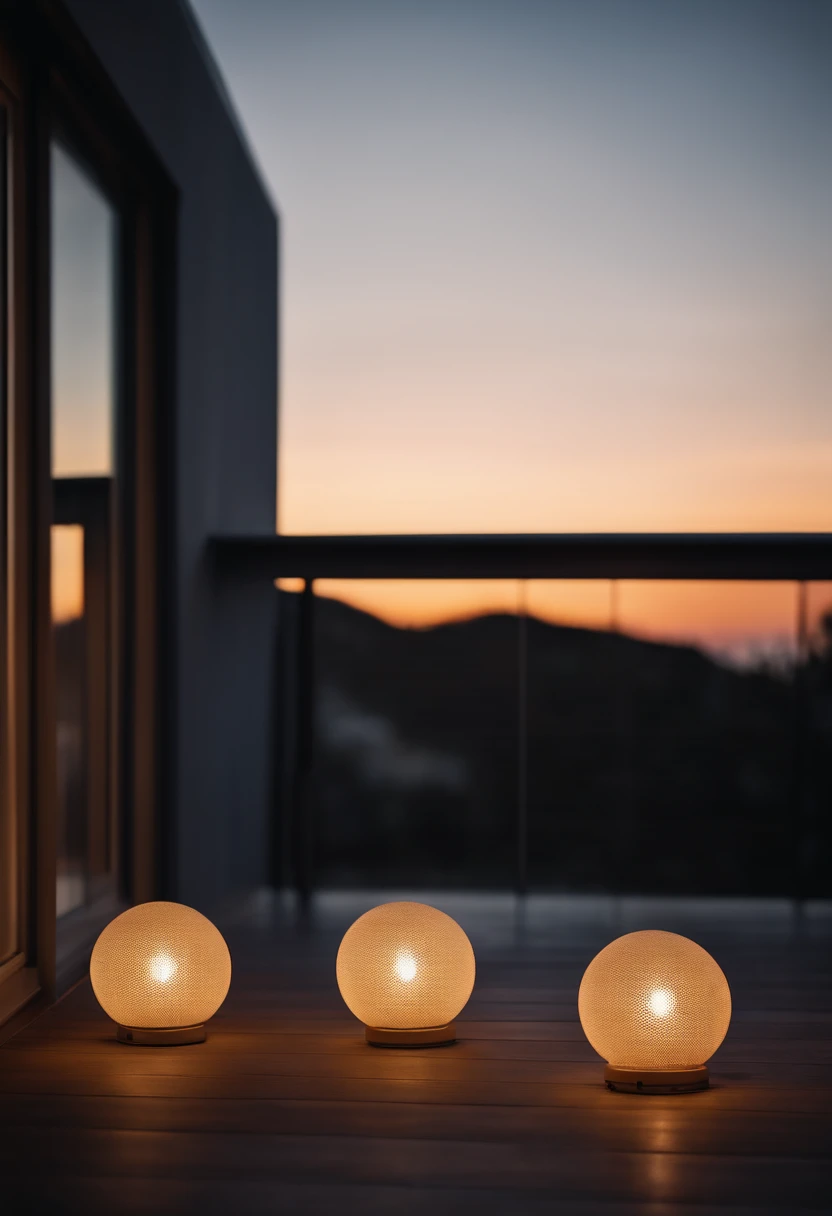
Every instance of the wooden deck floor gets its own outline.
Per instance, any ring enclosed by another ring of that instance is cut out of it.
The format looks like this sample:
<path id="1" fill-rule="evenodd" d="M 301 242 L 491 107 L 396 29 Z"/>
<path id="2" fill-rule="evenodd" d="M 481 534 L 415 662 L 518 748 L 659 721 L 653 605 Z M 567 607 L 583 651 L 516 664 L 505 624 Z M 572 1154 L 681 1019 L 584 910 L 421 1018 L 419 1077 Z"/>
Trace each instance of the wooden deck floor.
<path id="1" fill-rule="evenodd" d="M 789 906 L 532 898 L 523 910 L 504 897 L 427 897 L 463 923 L 478 954 L 478 983 L 460 1023 L 462 1041 L 454 1048 L 408 1051 L 370 1049 L 342 1004 L 333 978 L 339 936 L 355 916 L 381 898 L 323 896 L 310 921 L 298 923 L 286 906 L 263 904 L 250 921 L 226 929 L 234 960 L 233 988 L 204 1045 L 164 1050 L 118 1046 L 86 983 L 0 1048 L 0 1213 L 173 1214 L 348 1213 L 441 1216 L 452 1213 L 601 1216 L 780 1212 L 795 1215 L 832 1209 L 832 909 L 817 908 L 798 918 Z M 598 948 L 618 934 L 639 927 L 673 928 L 699 940 L 720 961 L 732 987 L 736 1011 L 728 1038 L 712 1063 L 712 1090 L 675 1098 L 625 1096 L 605 1091 L 600 1065 L 577 1022 L 576 994 L 583 968 Z"/>

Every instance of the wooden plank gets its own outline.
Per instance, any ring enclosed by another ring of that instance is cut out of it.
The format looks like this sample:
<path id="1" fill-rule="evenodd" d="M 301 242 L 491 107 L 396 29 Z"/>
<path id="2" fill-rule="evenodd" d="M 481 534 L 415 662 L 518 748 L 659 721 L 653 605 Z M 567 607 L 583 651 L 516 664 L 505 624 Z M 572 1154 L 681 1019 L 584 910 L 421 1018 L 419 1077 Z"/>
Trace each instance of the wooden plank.
<path id="1" fill-rule="evenodd" d="M 480 1105 L 438 1105 L 426 1102 L 323 1101 L 280 1099 L 221 1099 L 113 1097 L 52 1097 L 47 1105 L 39 1096 L 0 1097 L 0 1128 L 49 1129 L 51 1135 L 61 1135 L 68 1129 L 103 1129 L 309 1136 L 340 1136 L 396 1139 L 558 1144 L 558 1151 L 645 1152 L 686 1152 L 718 1157 L 762 1154 L 798 1159 L 829 1158 L 828 1129 L 812 1115 L 748 1111 L 740 1121 L 733 1111 L 709 1110 L 706 1120 L 697 1100 L 658 1107 L 642 1099 L 630 1101 L 624 1118 L 622 1108 L 627 1099 L 609 1094 L 591 1110 Z"/>
<path id="2" fill-rule="evenodd" d="M 444 1187 L 411 1185 L 404 1187 L 316 1182 L 304 1183 L 241 1179 L 186 1180 L 166 1178 L 162 1185 L 156 1178 L 73 1178 L 37 1179 L 25 1187 L 22 1211 L 59 1213 L 63 1216 L 88 1216 L 92 1212 L 136 1216 L 228 1216 L 232 1213 L 250 1216 L 307 1216 L 311 1213 L 336 1213 L 340 1216 L 426 1216 L 459 1216 L 468 1212 L 483 1216 L 726 1216 L 725 1205 L 671 1205 L 661 1202 L 632 1202 L 587 1200 L 574 1196 L 564 1199 L 547 1191 L 526 1191 L 521 1197 L 515 1189 L 471 1188 L 463 1190 Z M 731 1206 L 731 1216 L 760 1216 L 761 1206 Z M 790 1207 L 788 1216 L 817 1216 L 817 1208 Z"/>
<path id="3" fill-rule="evenodd" d="M 470 1024 L 460 1024 L 461 1041 L 445 1050 L 456 1059 L 533 1060 L 549 1063 L 599 1063 L 599 1058 L 581 1032 L 579 1038 L 561 1036 L 555 1023 L 550 1037 L 539 1037 L 528 1024 L 495 1025 L 498 1032 L 493 1036 L 470 1034 Z M 231 1033 L 210 1027 L 210 1056 L 218 1053 L 266 1056 L 287 1054 L 352 1056 L 374 1050 L 366 1046 L 362 1034 L 302 1034 L 294 1031 Z M 768 1065 L 790 1064 L 816 1066 L 832 1066 L 832 1039 L 757 1037 L 746 1040 L 732 1033 L 713 1058 L 712 1068 L 717 1070 L 740 1065 L 757 1071 Z M 10 1055 L 25 1052 L 51 1053 L 63 1056 L 69 1047 L 80 1055 L 111 1057 L 115 1034 L 109 1027 L 103 1032 L 97 1027 L 93 1028 L 68 1028 L 64 1035 L 59 1028 L 18 1039 L 9 1044 Z"/>
<path id="4" fill-rule="evenodd" d="M 218 1076 L 244 1072 L 265 1075 L 304 1075 L 461 1080 L 522 1081 L 532 1084 L 598 1084 L 604 1064 L 600 1061 L 545 1060 L 537 1053 L 528 1059 L 528 1045 L 502 1044 L 499 1057 L 486 1053 L 474 1054 L 473 1045 L 467 1055 L 457 1050 L 393 1051 L 375 1050 L 359 1044 L 352 1052 L 229 1052 L 202 1046 L 200 1050 L 125 1048 L 114 1042 L 102 1044 L 101 1050 L 74 1050 L 71 1057 L 59 1050 L 17 1049 L 8 1053 L 16 1060 L 15 1067 L 50 1073 L 67 1068 L 118 1070 L 122 1074 L 150 1074 L 197 1075 L 209 1071 Z M 743 1081 L 749 1084 L 815 1085 L 832 1085 L 832 1064 L 732 1062 L 713 1066 L 714 1084 Z"/>
<path id="5" fill-rule="evenodd" d="M 27 1129 L 7 1128 L 0 1142 L 0 1164 L 6 1177 L 15 1179 L 36 1169 L 45 1173 L 104 1177 L 207 1178 L 266 1178 L 290 1181 L 319 1181 L 322 1175 L 332 1182 L 405 1186 L 430 1178 L 435 1185 L 450 1187 L 513 1187 L 519 1192 L 549 1188 L 565 1198 L 702 1203 L 744 1204 L 753 1195 L 763 1208 L 779 1205 L 806 1206 L 826 1204 L 832 1191 L 832 1161 L 815 1159 L 804 1160 L 772 1155 L 721 1157 L 673 1152 L 620 1153 L 595 1150 L 556 1152 L 552 1142 L 475 1143 L 463 1141 L 405 1140 L 393 1141 L 361 1136 L 349 1137 L 184 1132 L 173 1135 L 161 1132 L 106 1130 L 67 1130 L 58 1135 L 37 1138 L 36 1147 Z"/>
<path id="6" fill-rule="evenodd" d="M 279 1099 L 386 1102 L 545 1107 L 597 1110 L 609 1108 L 610 1101 L 618 1104 L 623 1118 L 629 1116 L 634 1099 L 624 1095 L 610 1095 L 598 1078 L 593 1085 L 548 1085 L 479 1081 L 451 1081 L 303 1076 L 264 1076 L 256 1074 L 200 1075 L 104 1073 L 85 1068 L 35 1074 L 28 1070 L 0 1072 L 0 1094 L 161 1097 L 215 1099 Z M 816 1117 L 829 1117 L 828 1095 L 824 1087 L 772 1087 L 735 1083 L 716 1087 L 687 1099 L 709 1110 L 809 1113 Z M 651 1111 L 673 1111 L 681 1099 L 654 1096 L 649 1100 Z"/>

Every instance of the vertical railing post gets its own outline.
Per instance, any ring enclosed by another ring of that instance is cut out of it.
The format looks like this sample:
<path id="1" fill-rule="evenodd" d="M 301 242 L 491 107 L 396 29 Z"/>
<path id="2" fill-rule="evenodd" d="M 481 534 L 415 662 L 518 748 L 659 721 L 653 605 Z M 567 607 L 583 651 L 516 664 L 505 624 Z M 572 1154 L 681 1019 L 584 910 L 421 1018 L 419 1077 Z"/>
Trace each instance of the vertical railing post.
<path id="1" fill-rule="evenodd" d="M 274 642 L 272 673 L 272 694 L 270 712 L 270 734 L 272 745 L 269 841 L 269 885 L 274 889 L 282 889 L 285 879 L 284 868 L 288 854 L 288 836 L 291 812 L 289 777 L 291 772 L 291 758 L 288 746 L 288 691 L 291 687 L 287 671 L 288 642 L 294 623 L 288 607 L 291 597 L 275 585 Z"/>
<path id="2" fill-rule="evenodd" d="M 292 830 L 290 836 L 291 865 L 293 886 L 300 902 L 305 904 L 311 896 L 313 883 L 313 834 L 311 785 L 315 746 L 314 735 L 315 713 L 314 596 L 314 580 L 306 579 L 301 593 L 297 623 L 297 656 L 295 690 L 296 738 L 292 804 Z"/>
<path id="3" fill-rule="evenodd" d="M 517 895 L 526 895 L 528 888 L 528 666 L 528 622 L 525 579 L 518 583 L 518 653 L 517 712 L 517 747 L 518 755 L 517 786 L 516 845 L 516 865 L 515 890 Z"/>
<path id="4" fill-rule="evenodd" d="M 806 844 L 808 784 L 807 780 L 809 715 L 808 708 L 808 687 L 810 654 L 808 628 L 807 584 L 801 581 L 797 585 L 796 623 L 796 640 L 797 648 L 793 694 L 792 787 L 792 862 L 791 897 L 799 903 L 806 897 L 805 850 Z"/>

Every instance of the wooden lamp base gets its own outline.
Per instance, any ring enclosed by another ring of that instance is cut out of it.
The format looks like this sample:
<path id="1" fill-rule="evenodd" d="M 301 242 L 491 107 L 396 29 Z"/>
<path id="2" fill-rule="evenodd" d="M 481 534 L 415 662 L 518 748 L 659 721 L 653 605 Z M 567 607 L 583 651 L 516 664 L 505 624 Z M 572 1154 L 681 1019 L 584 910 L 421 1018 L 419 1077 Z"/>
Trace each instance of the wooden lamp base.
<path id="1" fill-rule="evenodd" d="M 129 1045 L 140 1046 L 174 1046 L 199 1043 L 206 1041 L 206 1031 L 204 1023 L 190 1026 L 171 1028 L 140 1028 L 117 1025 L 116 1037 L 118 1042 Z"/>
<path id="2" fill-rule="evenodd" d="M 367 1044 L 378 1047 L 437 1047 L 453 1044 L 456 1040 L 456 1024 L 452 1022 L 443 1026 L 414 1029 L 375 1028 L 365 1025 L 365 1036 Z"/>
<path id="3" fill-rule="evenodd" d="M 616 1067 L 608 1064 L 605 1068 L 604 1077 L 607 1087 L 613 1091 L 651 1095 L 665 1095 L 700 1091 L 709 1088 L 709 1069 L 704 1065 L 684 1069 L 662 1070 L 634 1069 Z"/>

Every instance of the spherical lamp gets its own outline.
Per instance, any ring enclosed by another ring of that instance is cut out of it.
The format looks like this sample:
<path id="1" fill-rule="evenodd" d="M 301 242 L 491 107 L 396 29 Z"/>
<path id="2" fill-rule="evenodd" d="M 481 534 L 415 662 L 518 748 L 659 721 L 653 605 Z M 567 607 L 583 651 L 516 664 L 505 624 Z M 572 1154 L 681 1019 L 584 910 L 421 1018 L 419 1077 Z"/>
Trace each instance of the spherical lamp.
<path id="1" fill-rule="evenodd" d="M 628 933 L 609 944 L 588 965 L 578 993 L 579 1020 L 591 1045 L 606 1060 L 605 1081 L 610 1089 L 640 1093 L 675 1093 L 707 1088 L 710 1079 L 706 1063 L 723 1041 L 731 1018 L 731 998 L 727 980 L 715 960 L 699 944 L 674 933 L 653 930 Z"/>
<path id="2" fill-rule="evenodd" d="M 358 919 L 347 932 L 338 951 L 336 971 L 339 990 L 350 1011 L 365 1024 L 365 1040 L 373 1046 L 439 1046 L 454 1042 L 457 1036 L 454 1021 L 470 997 L 475 977 L 475 957 L 467 935 L 451 917 L 431 906 L 415 902 L 392 902 L 373 908 Z"/>
<path id="3" fill-rule="evenodd" d="M 226 944 L 218 929 L 198 911 L 177 903 L 159 901 L 141 904 L 122 913 L 103 930 L 93 949 L 89 972 L 94 993 L 105 1012 L 117 1023 L 117 1040 L 134 1045 L 178 1045 L 206 1040 L 205 1022 L 218 1010 L 229 990 L 232 961 Z"/>

